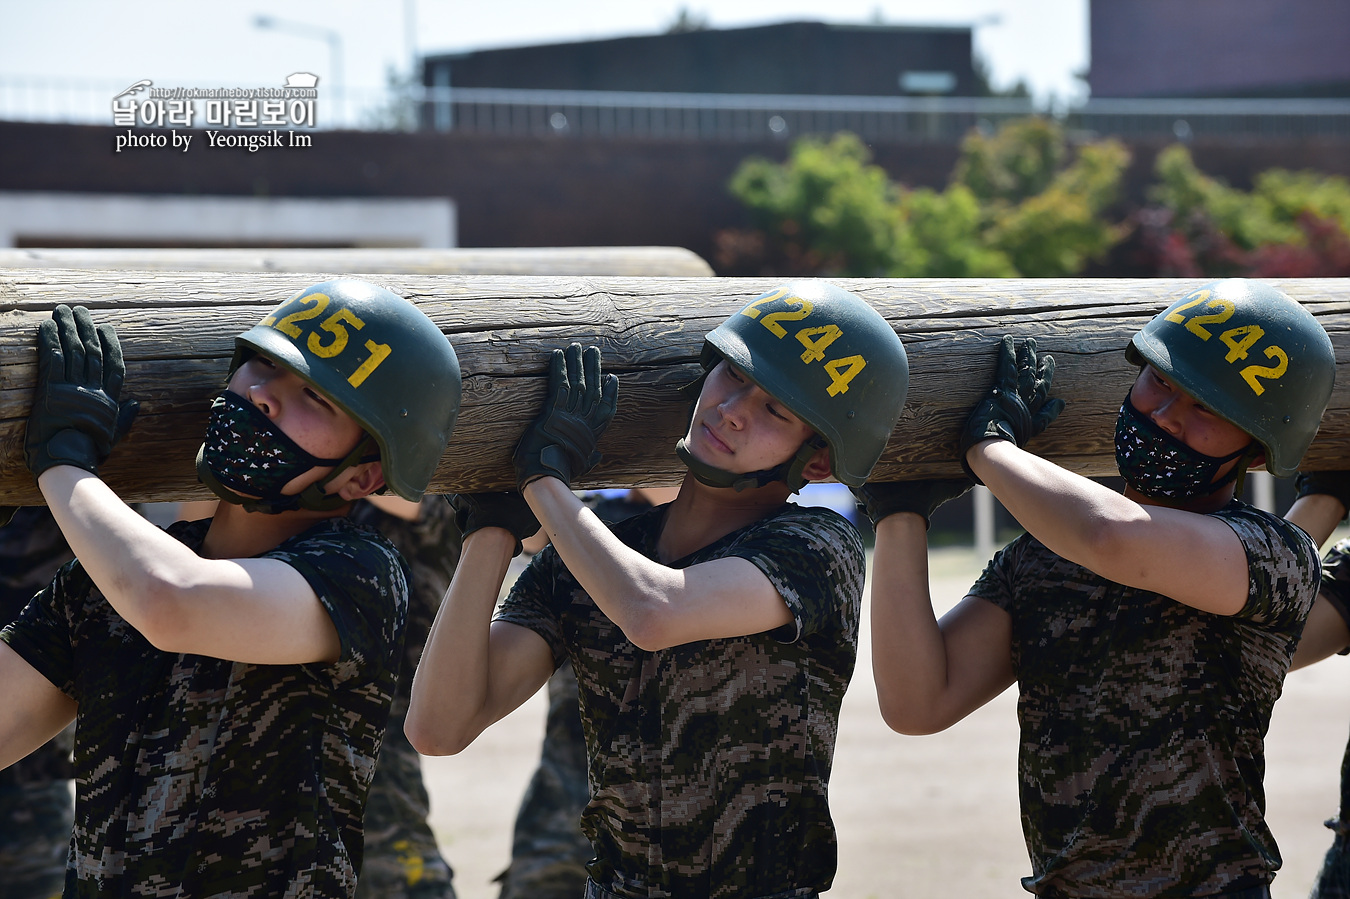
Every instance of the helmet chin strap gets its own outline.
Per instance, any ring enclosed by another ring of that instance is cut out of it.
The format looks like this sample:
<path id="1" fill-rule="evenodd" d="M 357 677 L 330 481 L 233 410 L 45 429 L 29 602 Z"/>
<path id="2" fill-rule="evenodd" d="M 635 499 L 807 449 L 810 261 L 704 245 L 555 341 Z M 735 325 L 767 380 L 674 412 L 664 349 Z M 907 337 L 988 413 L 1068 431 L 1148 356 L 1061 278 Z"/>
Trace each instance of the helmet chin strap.
<path id="1" fill-rule="evenodd" d="M 685 439 L 681 438 L 676 445 L 676 454 L 698 481 L 706 485 L 719 488 L 730 488 L 738 492 L 750 488 L 758 488 L 780 480 L 785 482 L 793 493 L 810 481 L 801 474 L 816 453 L 827 445 L 823 438 L 818 435 L 814 435 L 800 445 L 794 457 L 773 468 L 746 473 L 734 473 L 709 464 L 695 458 L 688 448 Z"/>
<path id="2" fill-rule="evenodd" d="M 1211 496 L 1226 486 L 1230 483 L 1234 484 L 1233 498 L 1240 499 L 1244 489 L 1248 467 L 1254 459 L 1262 450 L 1261 444 L 1253 440 L 1248 446 L 1239 452 L 1237 461 L 1233 468 L 1210 484 L 1204 492 L 1198 495 L 1201 498 Z"/>
<path id="3" fill-rule="evenodd" d="M 378 458 L 375 440 L 367 433 L 358 443 L 325 477 L 303 489 L 299 494 L 274 496 L 269 498 L 248 497 L 236 492 L 219 481 L 204 462 L 204 444 L 197 454 L 196 467 L 199 480 L 214 494 L 223 501 L 242 506 L 246 511 L 273 514 L 301 509 L 316 511 L 333 511 L 351 502 L 337 494 L 328 494 L 324 489 L 335 478 L 352 465 Z"/>
<path id="4" fill-rule="evenodd" d="M 1190 499 L 1201 499 L 1212 496 L 1230 483 L 1234 484 L 1232 499 L 1241 499 L 1245 485 L 1245 480 L 1250 463 L 1263 451 L 1263 447 L 1255 440 L 1240 452 L 1237 461 L 1233 468 L 1207 486 L 1207 489 Z"/>
<path id="5" fill-rule="evenodd" d="M 809 481 L 801 473 L 818 450 L 828 445 L 820 435 L 814 435 L 801 445 L 793 458 L 773 468 L 746 473 L 734 473 L 695 459 L 682 436 L 676 443 L 676 454 L 700 483 L 717 488 L 730 488 L 738 492 L 751 488 L 758 488 L 782 479 L 794 493 Z M 711 368 L 704 370 L 698 378 L 678 389 L 690 402 L 686 428 L 692 424 L 699 396 Z"/>
<path id="6" fill-rule="evenodd" d="M 1264 449 L 1257 441 L 1253 441 L 1239 459 L 1237 463 L 1227 476 L 1220 481 L 1220 487 L 1230 479 L 1235 480 L 1234 498 L 1241 499 L 1245 485 L 1245 480 L 1249 465 Z"/>

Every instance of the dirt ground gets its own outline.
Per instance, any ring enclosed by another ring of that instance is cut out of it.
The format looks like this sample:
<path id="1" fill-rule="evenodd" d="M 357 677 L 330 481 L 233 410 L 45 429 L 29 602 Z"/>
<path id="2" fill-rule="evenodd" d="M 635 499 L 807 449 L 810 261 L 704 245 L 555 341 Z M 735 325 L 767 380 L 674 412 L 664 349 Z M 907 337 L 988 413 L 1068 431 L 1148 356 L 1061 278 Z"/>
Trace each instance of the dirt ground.
<path id="1" fill-rule="evenodd" d="M 831 792 L 831 807 L 839 833 L 840 862 L 830 899 L 1002 899 L 1024 895 L 1017 880 L 1029 872 L 1017 806 L 1015 690 L 1010 690 L 943 734 L 910 738 L 890 732 L 879 716 L 871 674 L 866 609 L 858 668 L 843 705 Z M 1282 851 L 1285 865 L 1273 885 L 1274 899 L 1304 899 L 1332 837 L 1321 823 L 1337 811 L 1340 764 L 1350 724 L 1350 658 L 1336 657 L 1290 675 L 1276 708 L 1267 742 L 1268 818 Z M 455 873 L 459 899 L 495 899 L 498 890 L 491 881 L 509 859 L 511 828 L 517 805 L 538 758 L 545 708 L 542 692 L 457 756 L 424 760 L 432 802 L 432 824 Z M 969 549 L 934 550 L 931 560 L 935 604 L 941 611 L 961 598 L 980 568 Z"/>

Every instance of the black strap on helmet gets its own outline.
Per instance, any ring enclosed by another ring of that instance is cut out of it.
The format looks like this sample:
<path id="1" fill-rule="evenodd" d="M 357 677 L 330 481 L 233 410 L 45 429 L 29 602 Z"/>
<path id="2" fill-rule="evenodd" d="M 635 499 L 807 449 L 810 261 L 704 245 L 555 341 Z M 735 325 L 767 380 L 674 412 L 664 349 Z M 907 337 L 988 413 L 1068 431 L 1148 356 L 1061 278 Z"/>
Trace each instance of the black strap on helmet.
<path id="1" fill-rule="evenodd" d="M 263 498 L 247 497 L 236 492 L 219 481 L 204 462 L 204 444 L 199 450 L 196 461 L 196 468 L 199 480 L 215 495 L 222 500 L 243 507 L 246 511 L 273 514 L 301 509 L 316 511 L 333 511 L 350 502 L 337 494 L 327 494 L 324 488 L 342 472 L 353 465 L 376 460 L 380 457 L 375 439 L 366 433 L 353 449 L 323 478 L 305 488 L 298 494 Z"/>
<path id="2" fill-rule="evenodd" d="M 709 486 L 721 488 L 729 487 L 739 492 L 745 489 L 762 487 L 779 480 L 784 481 L 794 493 L 809 481 L 801 473 L 819 450 L 828 445 L 820 435 L 814 435 L 801 445 L 794 457 L 773 468 L 746 473 L 734 473 L 703 462 L 695 458 L 682 437 L 676 444 L 677 455 L 698 481 Z"/>
<path id="3" fill-rule="evenodd" d="M 379 451 L 374 437 L 369 434 L 364 434 L 361 440 L 328 474 L 318 481 L 304 488 L 299 495 L 299 507 L 315 511 L 331 511 L 341 507 L 350 501 L 337 494 L 328 494 L 325 489 L 330 482 L 346 469 L 354 465 L 379 459 Z"/>
<path id="4" fill-rule="evenodd" d="M 1264 451 L 1264 447 L 1254 439 L 1243 452 L 1234 468 L 1215 485 L 1215 491 L 1230 481 L 1235 482 L 1234 493 L 1234 498 L 1241 499 L 1245 486 L 1245 482 L 1248 468 L 1254 459 Z"/>

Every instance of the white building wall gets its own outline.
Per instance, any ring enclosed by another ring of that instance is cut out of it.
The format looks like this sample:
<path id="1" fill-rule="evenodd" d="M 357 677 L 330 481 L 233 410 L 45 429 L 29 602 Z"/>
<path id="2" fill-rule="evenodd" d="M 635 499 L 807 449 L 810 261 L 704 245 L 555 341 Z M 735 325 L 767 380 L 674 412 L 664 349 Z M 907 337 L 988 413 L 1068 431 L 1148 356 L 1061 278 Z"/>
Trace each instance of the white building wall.
<path id="1" fill-rule="evenodd" d="M 308 198 L 107 194 L 52 192 L 0 192 L 0 247 L 41 246 L 45 240 L 64 246 L 268 246 L 399 247 L 450 248 L 456 246 L 456 206 L 450 198 Z"/>

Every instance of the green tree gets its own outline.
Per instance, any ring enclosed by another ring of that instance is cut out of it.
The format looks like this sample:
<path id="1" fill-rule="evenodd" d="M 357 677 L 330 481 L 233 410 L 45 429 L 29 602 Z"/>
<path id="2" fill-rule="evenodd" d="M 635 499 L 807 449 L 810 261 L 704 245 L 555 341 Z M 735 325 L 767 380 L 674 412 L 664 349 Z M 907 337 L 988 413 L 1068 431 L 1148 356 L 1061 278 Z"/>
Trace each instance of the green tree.
<path id="1" fill-rule="evenodd" d="M 1016 270 L 1028 277 L 1065 277 L 1079 274 L 1090 261 L 1101 259 L 1127 233 L 1125 226 L 1108 222 L 1104 213 L 1117 201 L 1123 172 L 1129 161 L 1129 152 L 1117 141 L 1105 141 L 1083 146 L 1072 166 L 1055 173 L 1045 188 L 1015 204 L 995 205 L 992 224 L 987 233 L 989 244 L 1005 253 Z"/>
<path id="2" fill-rule="evenodd" d="M 1275 169 L 1258 174 L 1251 192 L 1236 189 L 1200 171 L 1185 146 L 1173 145 L 1160 153 L 1155 164 L 1156 183 L 1149 191 L 1150 206 L 1135 213 L 1131 252 L 1137 270 L 1130 274 L 1173 276 L 1325 277 L 1350 275 L 1350 182 L 1343 177 Z"/>
<path id="3" fill-rule="evenodd" d="M 687 6 L 681 6 L 675 17 L 667 27 L 665 34 L 682 34 L 709 30 L 709 21 L 706 13 L 691 11 Z"/>
<path id="4" fill-rule="evenodd" d="M 402 74 L 392 66 L 386 66 L 385 76 L 386 86 L 386 97 L 384 101 L 362 111 L 360 115 L 361 126 L 366 130 L 401 131 L 417 130 L 418 125 L 418 105 L 414 98 L 418 86 L 412 74 Z"/>
<path id="5" fill-rule="evenodd" d="M 1257 176 L 1253 193 L 1267 204 L 1273 218 L 1280 222 L 1297 223 L 1301 216 L 1309 214 L 1336 222 L 1344 233 L 1350 234 L 1350 181 L 1342 176 L 1324 174 L 1310 171 L 1293 172 L 1282 169 L 1271 169 Z"/>
<path id="6" fill-rule="evenodd" d="M 901 202 L 903 223 L 887 275 L 894 277 L 1014 277 L 1019 273 L 1006 253 L 989 245 L 983 236 L 984 217 L 978 198 L 964 185 L 956 184 L 941 192 L 921 189 L 905 192 Z"/>
<path id="7" fill-rule="evenodd" d="M 745 161 L 730 181 L 730 192 L 746 205 L 758 231 L 719 234 L 718 269 L 737 274 L 829 274 L 855 276 L 946 277 L 1064 276 L 1079 273 L 1089 260 L 1101 258 L 1120 237 L 1123 229 L 1104 220 L 1105 211 L 1115 202 L 1128 153 L 1116 142 L 1085 145 L 1072 155 L 1058 126 L 1039 118 L 1013 122 L 991 137 L 973 133 L 966 141 L 951 184 L 944 190 L 906 189 L 890 181 L 858 137 L 844 132 L 829 139 L 805 138 L 794 143 L 782 165 L 756 157 Z"/>
<path id="8" fill-rule="evenodd" d="M 1233 189 L 1221 180 L 1207 176 L 1196 167 L 1188 149 L 1178 143 L 1162 150 L 1155 163 L 1155 173 L 1159 182 L 1148 190 L 1151 202 L 1171 211 L 1175 221 L 1184 223 L 1205 219 L 1242 249 L 1250 249 L 1263 244 L 1298 242 L 1299 234 L 1292 217 L 1280 221 L 1269 198 Z"/>
<path id="9" fill-rule="evenodd" d="M 973 131 L 962 141 L 961 156 L 952 175 L 952 182 L 966 185 L 981 202 L 1001 201 L 1015 203 L 1040 193 L 1048 187 L 1065 160 L 1067 150 L 1062 131 L 1057 125 L 1040 116 L 1010 121 L 992 135 L 986 135 L 978 130 Z"/>
<path id="10" fill-rule="evenodd" d="M 748 159 L 738 168 L 730 183 L 730 191 L 747 206 L 755 223 L 789 260 L 797 260 L 824 273 L 853 276 L 879 276 L 887 273 L 893 258 L 900 221 L 897 190 L 880 167 L 870 163 L 870 152 L 854 134 L 842 133 L 830 139 L 805 138 L 793 143 L 787 162 L 780 165 L 761 158 Z"/>

